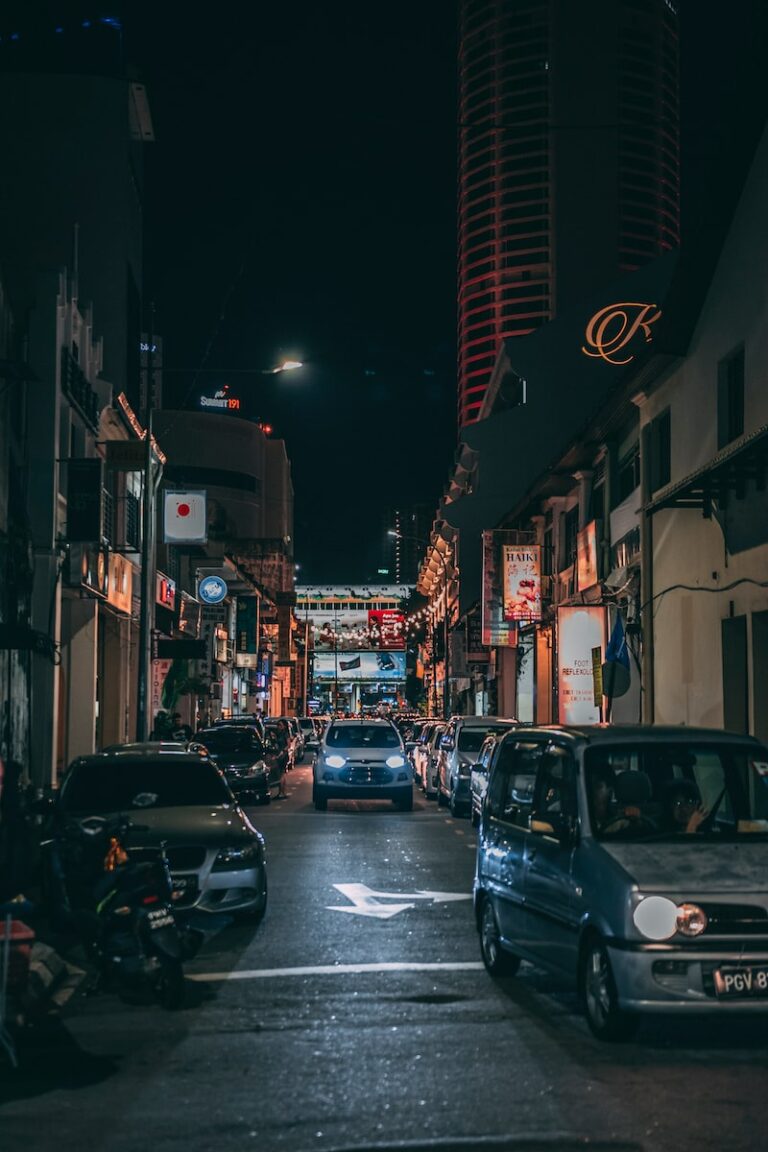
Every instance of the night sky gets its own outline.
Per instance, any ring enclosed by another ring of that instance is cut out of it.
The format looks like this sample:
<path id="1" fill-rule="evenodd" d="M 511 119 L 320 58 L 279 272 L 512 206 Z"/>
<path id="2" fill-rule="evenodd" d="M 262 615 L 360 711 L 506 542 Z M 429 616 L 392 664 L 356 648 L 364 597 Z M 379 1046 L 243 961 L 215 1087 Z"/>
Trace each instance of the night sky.
<path id="1" fill-rule="evenodd" d="M 369 581 L 382 561 L 384 508 L 423 499 L 437 507 L 455 450 L 455 25 L 452 0 L 314 4 L 282 2 L 210 6 L 210 18 L 181 18 L 181 5 L 131 5 L 129 46 L 140 59 L 148 86 L 157 143 L 147 148 L 148 272 L 169 368 L 266 368 L 291 355 L 308 366 L 295 374 L 222 376 L 286 440 L 295 486 L 295 551 L 303 581 Z M 166 399 L 180 401 L 220 382 L 217 373 L 167 376 Z"/>
<path id="2" fill-rule="evenodd" d="M 381 561 L 382 515 L 386 507 L 421 500 L 436 507 L 448 479 L 455 448 L 455 269 L 456 261 L 455 6 L 452 0 L 305 0 L 199 5 L 143 0 L 108 6 L 27 1 L 9 5 L 27 22 L 115 14 L 124 20 L 126 55 L 136 61 L 148 88 L 156 141 L 146 147 L 146 296 L 155 303 L 156 328 L 165 340 L 166 404 L 179 404 L 225 382 L 288 443 L 296 493 L 295 550 L 303 581 L 369 581 Z M 761 0 L 684 0 L 682 11 L 683 229 L 693 235 L 722 187 L 738 181 L 766 109 L 767 4 Z M 301 373 L 272 376 L 199 370 L 268 368 L 289 355 L 307 362 Z"/>

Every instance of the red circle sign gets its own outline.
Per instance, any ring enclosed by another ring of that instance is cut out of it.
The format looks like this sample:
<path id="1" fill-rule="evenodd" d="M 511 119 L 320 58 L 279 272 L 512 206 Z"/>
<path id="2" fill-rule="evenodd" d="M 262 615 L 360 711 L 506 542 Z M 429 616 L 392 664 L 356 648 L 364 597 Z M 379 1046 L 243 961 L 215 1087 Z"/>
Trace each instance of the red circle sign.
<path id="1" fill-rule="evenodd" d="M 181 517 L 187 517 L 190 513 L 190 506 L 185 503 L 180 503 L 177 508 L 177 515 Z"/>

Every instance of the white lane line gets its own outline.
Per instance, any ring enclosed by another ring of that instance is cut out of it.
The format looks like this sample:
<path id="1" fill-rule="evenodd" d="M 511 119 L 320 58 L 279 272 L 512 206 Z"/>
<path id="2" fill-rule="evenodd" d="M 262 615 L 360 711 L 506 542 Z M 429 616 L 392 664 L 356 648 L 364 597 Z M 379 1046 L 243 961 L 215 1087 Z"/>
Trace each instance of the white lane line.
<path id="1" fill-rule="evenodd" d="M 444 962 L 424 963 L 390 962 L 359 964 L 324 965 L 252 970 L 235 970 L 228 972 L 200 973 L 186 973 L 187 979 L 199 981 L 221 981 L 251 979 L 260 979 L 291 976 L 337 975 L 388 972 L 476 971 L 483 968 L 482 962 Z"/>

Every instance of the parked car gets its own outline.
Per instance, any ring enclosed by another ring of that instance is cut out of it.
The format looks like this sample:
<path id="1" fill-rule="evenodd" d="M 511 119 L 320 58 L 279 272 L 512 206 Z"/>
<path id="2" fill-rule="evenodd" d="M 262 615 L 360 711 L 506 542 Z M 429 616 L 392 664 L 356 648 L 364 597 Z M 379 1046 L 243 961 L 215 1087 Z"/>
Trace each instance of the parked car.
<path id="1" fill-rule="evenodd" d="M 484 964 L 492 975 L 515 975 L 523 958 L 571 978 L 579 988 L 591 1031 L 602 1040 L 629 1035 L 639 1013 L 737 1015 L 768 1011 L 768 748 L 755 739 L 711 729 L 641 726 L 524 728 L 505 734 L 494 757 L 479 829 L 473 904 Z"/>
<path id="2" fill-rule="evenodd" d="M 439 742 L 437 797 L 439 805 L 448 804 L 452 815 L 467 814 L 470 808 L 470 780 L 471 768 L 487 735 L 501 732 L 517 725 L 517 721 L 495 716 L 453 716 L 449 722 Z"/>
<path id="3" fill-rule="evenodd" d="M 291 770 L 298 762 L 298 743 L 295 732 L 288 723 L 289 717 L 270 717 L 265 720 L 265 738 L 268 742 L 281 741 L 280 729 L 285 725 L 285 732 L 286 742 L 285 752 L 287 759 L 286 767 Z"/>
<path id="4" fill-rule="evenodd" d="M 272 744 L 261 739 L 256 728 L 245 725 L 220 725 L 199 731 L 190 746 L 190 751 L 201 751 L 207 754 L 223 772 L 235 796 L 242 802 L 254 802 L 269 803 L 273 789 L 279 789 L 282 770 L 278 751 Z"/>
<path id="5" fill-rule="evenodd" d="M 416 736 L 413 746 L 409 751 L 409 757 L 413 766 L 415 780 L 417 784 L 423 791 L 425 774 L 424 762 L 428 753 L 429 739 L 438 721 L 428 720 L 423 723 Z"/>
<path id="6" fill-rule="evenodd" d="M 261 716 L 255 713 L 240 714 L 215 720 L 209 727 L 220 727 L 243 726 L 255 728 L 263 740 L 264 734 L 264 722 Z"/>
<path id="7" fill-rule="evenodd" d="M 489 734 L 484 740 L 476 761 L 471 767 L 470 778 L 470 818 L 473 827 L 478 827 L 487 788 L 493 754 L 504 736 L 504 732 Z"/>
<path id="8" fill-rule="evenodd" d="M 160 754 L 183 752 L 187 750 L 188 746 L 186 742 L 167 740 L 160 741 L 149 741 L 110 745 L 102 749 L 103 752 L 112 753 L 143 753 L 156 752 Z"/>
<path id="9" fill-rule="evenodd" d="M 314 765 L 313 784 L 313 801 L 318 811 L 325 811 L 330 799 L 390 799 L 401 811 L 410 811 L 413 806 L 413 774 L 399 733 L 391 722 L 383 719 L 334 719 L 326 731 Z"/>
<path id="10" fill-rule="evenodd" d="M 316 752 L 320 744 L 320 735 L 315 721 L 310 717 L 302 717 L 298 719 L 298 723 L 303 736 L 304 746 L 305 753 L 310 752 Z"/>
<path id="11" fill-rule="evenodd" d="M 204 912 L 229 912 L 261 917 L 267 905 L 267 877 L 264 839 L 239 807 L 222 773 L 209 758 L 187 753 L 161 754 L 151 753 L 104 753 L 77 758 L 68 768 L 54 807 L 53 822 L 72 817 L 126 815 L 134 826 L 128 834 L 127 845 L 130 858 L 149 859 L 158 857 L 161 842 L 165 842 L 176 895 L 174 903 L 177 908 L 195 908 Z"/>
<path id="12" fill-rule="evenodd" d="M 438 799 L 438 766 L 439 744 L 447 726 L 445 722 L 436 722 L 430 731 L 427 741 L 425 751 L 420 758 L 421 776 L 421 787 L 427 799 Z"/>
<path id="13" fill-rule="evenodd" d="M 293 764 L 299 764 L 303 760 L 305 753 L 305 735 L 297 717 L 286 717 L 288 724 L 294 743 L 294 751 Z"/>

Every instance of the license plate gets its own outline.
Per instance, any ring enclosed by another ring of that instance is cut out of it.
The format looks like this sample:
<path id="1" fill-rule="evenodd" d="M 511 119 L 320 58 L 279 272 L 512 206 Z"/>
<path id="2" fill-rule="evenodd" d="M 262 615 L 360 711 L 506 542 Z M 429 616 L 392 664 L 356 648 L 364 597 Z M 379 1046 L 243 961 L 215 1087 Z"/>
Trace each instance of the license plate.
<path id="1" fill-rule="evenodd" d="M 152 910 L 148 913 L 148 917 L 150 930 L 160 929 L 174 924 L 174 916 L 165 908 Z"/>
<path id="2" fill-rule="evenodd" d="M 723 967 L 714 971 L 714 982 L 716 994 L 720 998 L 745 998 L 768 997 L 768 965 L 744 967 Z"/>

